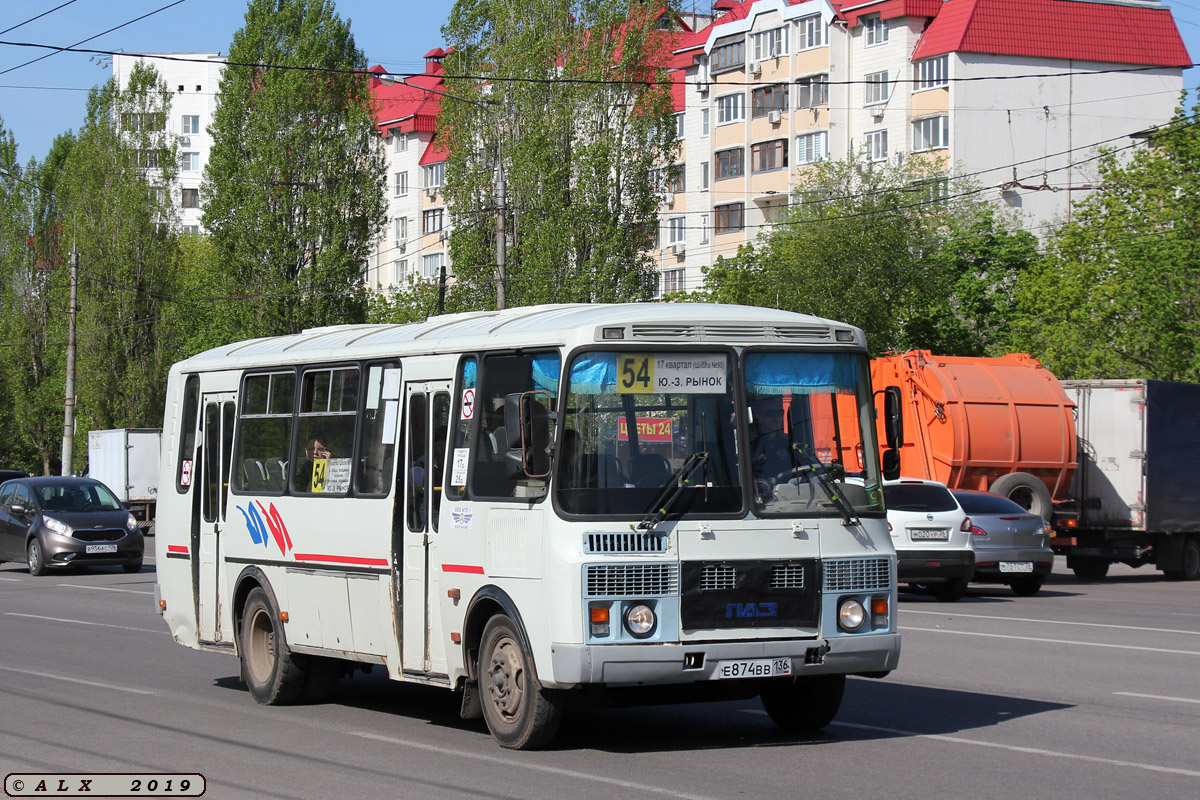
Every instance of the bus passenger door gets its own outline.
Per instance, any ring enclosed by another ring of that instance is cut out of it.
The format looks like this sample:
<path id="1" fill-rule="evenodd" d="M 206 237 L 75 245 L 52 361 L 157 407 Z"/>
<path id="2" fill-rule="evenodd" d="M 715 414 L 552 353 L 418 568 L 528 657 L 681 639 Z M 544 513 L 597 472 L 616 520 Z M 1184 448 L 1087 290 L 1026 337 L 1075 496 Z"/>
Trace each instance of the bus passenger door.
<path id="1" fill-rule="evenodd" d="M 430 614 L 434 607 L 429 599 L 438 575 L 430 562 L 431 536 L 436 530 L 436 513 L 440 503 L 442 475 L 449 413 L 449 381 L 431 382 L 408 382 L 405 392 L 406 423 L 404 427 L 406 441 L 403 488 L 404 521 L 402 570 L 402 668 L 404 672 L 425 674 L 434 669 L 434 660 L 430 648 Z M 444 656 L 435 660 L 444 664 Z"/>
<path id="2" fill-rule="evenodd" d="M 235 411 L 234 393 L 203 394 L 201 419 L 203 444 L 197 484 L 201 492 L 199 530 L 198 615 L 198 638 L 205 642 L 233 641 L 231 632 L 222 631 L 219 582 L 221 578 L 222 536 L 227 515 L 229 482 Z"/>

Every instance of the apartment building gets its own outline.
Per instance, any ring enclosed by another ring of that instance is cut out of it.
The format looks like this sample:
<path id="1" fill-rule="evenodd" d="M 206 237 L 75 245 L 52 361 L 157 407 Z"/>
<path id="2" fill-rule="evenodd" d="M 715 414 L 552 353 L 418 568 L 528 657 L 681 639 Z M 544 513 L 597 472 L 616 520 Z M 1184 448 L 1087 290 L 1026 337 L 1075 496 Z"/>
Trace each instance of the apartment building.
<path id="1" fill-rule="evenodd" d="M 211 151 L 212 139 L 207 130 L 215 113 L 218 90 L 225 60 L 220 53 L 161 53 L 135 56 L 118 54 L 113 57 L 113 74 L 119 88 L 127 89 L 129 76 L 135 62 L 144 61 L 156 69 L 172 92 L 170 111 L 165 122 L 166 130 L 177 136 L 179 167 L 177 182 L 172 191 L 172 201 L 179 209 L 182 231 L 196 233 L 202 232 L 200 197 L 203 172 Z"/>
<path id="2" fill-rule="evenodd" d="M 1041 236 L 1070 213 L 1070 204 L 1085 197 L 1096 176 L 1094 157 L 1098 147 L 1125 147 L 1147 129 L 1168 122 L 1179 101 L 1183 69 L 1191 62 L 1168 9 L 1158 2 L 1107 0 L 882 0 L 840 3 L 827 0 L 716 0 L 714 22 L 686 37 L 674 52 L 677 123 L 682 139 L 681 176 L 663 197 L 658 257 L 661 293 L 700 288 L 703 268 L 752 241 L 785 210 L 800 170 L 816 161 L 862 151 L 870 161 L 897 161 L 916 154 L 941 161 L 947 174 L 970 176 L 983 190 L 981 196 L 1020 211 L 1025 228 Z"/>
<path id="3" fill-rule="evenodd" d="M 387 157 L 387 227 L 377 242 L 366 271 L 366 284 L 374 289 L 402 286 L 413 280 L 438 278 L 444 268 L 448 271 L 448 215 L 441 192 L 446 155 L 436 136 L 436 119 L 442 96 L 445 50 L 434 48 L 425 54 L 425 73 L 406 79 L 403 83 L 390 79 L 382 66 L 371 67 L 370 89 L 376 102 L 376 122 Z"/>

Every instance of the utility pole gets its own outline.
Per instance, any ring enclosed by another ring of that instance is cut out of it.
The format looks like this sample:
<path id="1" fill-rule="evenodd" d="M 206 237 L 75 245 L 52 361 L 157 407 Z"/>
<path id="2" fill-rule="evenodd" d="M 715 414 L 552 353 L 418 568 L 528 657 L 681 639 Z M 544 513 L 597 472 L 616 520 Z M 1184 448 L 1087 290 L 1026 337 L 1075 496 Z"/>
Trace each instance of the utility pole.
<path id="1" fill-rule="evenodd" d="M 65 403 L 61 475 L 70 476 L 72 469 L 75 420 L 75 375 L 77 294 L 79 259 L 78 249 L 73 249 L 71 262 L 69 300 L 68 335 L 66 358 L 66 370 Z"/>
<path id="2" fill-rule="evenodd" d="M 503 157 L 497 147 L 497 207 L 496 226 L 497 288 L 497 309 L 502 310 L 506 308 L 506 241 L 505 218 L 506 196 L 506 184 Z"/>

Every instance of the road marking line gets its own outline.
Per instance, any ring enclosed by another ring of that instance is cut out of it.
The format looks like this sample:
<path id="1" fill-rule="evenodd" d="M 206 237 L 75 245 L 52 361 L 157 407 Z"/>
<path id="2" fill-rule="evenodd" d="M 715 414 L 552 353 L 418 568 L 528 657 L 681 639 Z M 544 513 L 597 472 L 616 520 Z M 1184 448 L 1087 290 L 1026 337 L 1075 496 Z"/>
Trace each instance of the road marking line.
<path id="1" fill-rule="evenodd" d="M 843 727 L 920 738 L 924 738 L 969 745 L 999 749 L 1025 754 L 1043 755 L 1047 757 L 1081 761 L 1114 766 L 1135 768 L 1155 772 L 1175 774 L 1191 777 L 1200 777 L 1200 771 L 1175 768 L 1137 762 L 1122 761 L 1070 753 L 1049 751 L 1039 748 L 1009 745 L 940 734 L 924 734 L 917 732 L 869 725 L 834 721 L 831 726 Z"/>
<path id="2" fill-rule="evenodd" d="M 1114 695 L 1149 699 L 1196 704 L 1200 704 L 1200 699 L 1185 698 L 1126 692 L 1113 692 Z"/>
<path id="3" fill-rule="evenodd" d="M 633 790 L 652 793 L 693 800 L 715 800 L 704 796 L 679 793 L 678 789 L 668 789 L 556 767 L 514 761 L 515 756 L 500 757 L 467 752 L 454 748 L 441 747 L 367 732 L 355 731 L 346 731 L 350 735 L 390 744 L 395 744 L 425 751 L 449 754 L 462 758 L 467 758 L 508 767 L 515 767 L 578 779 L 586 780 Z"/>
<path id="4" fill-rule="evenodd" d="M 58 586 L 62 587 L 103 591 L 126 593 L 131 593 L 145 595 L 153 595 L 152 591 L 131 590 L 107 587 L 69 584 L 60 584 Z"/>
<path id="5" fill-rule="evenodd" d="M 22 674 L 35 676 L 84 685 L 142 695 L 157 695 L 156 691 L 138 689 L 99 682 L 74 678 L 56 674 L 39 672 L 26 669 L 0 666 L 0 670 Z"/>
<path id="6" fill-rule="evenodd" d="M 1190 651 L 1106 643 L 1084 642 L 1056 639 L 986 633 L 967 631 L 956 631 L 944 629 L 934 629 L 906 626 L 899 626 L 899 630 L 927 632 L 1006 639 L 1027 642 L 1038 642 L 1056 644 L 1075 645 L 1171 654 L 1179 654 L 1195 656 L 1200 656 L 1200 651 Z"/>
<path id="7" fill-rule="evenodd" d="M 12 616 L 67 623 L 94 626 L 115 628 L 125 630 L 170 635 L 170 631 L 138 628 L 118 625 L 52 617 L 27 614 L 15 612 L 6 612 L 6 616 Z"/>
<path id="8" fill-rule="evenodd" d="M 1158 632 L 1200 636 L 1200 631 L 1193 631 L 1172 629 L 1150 628 L 1109 624 L 1072 621 L 1052 620 L 998 616 L 975 614 L 965 614 L 954 612 L 938 612 L 901 609 L 902 614 L 920 614 L 947 617 L 959 617 L 977 619 L 1029 622 L 1037 623 L 1105 628 L 1127 630 L 1142 632 Z"/>
<path id="9" fill-rule="evenodd" d="M 24 582 L 20 579 L 9 578 L 5 577 L 7 578 L 0 578 L 0 580 L 6 581 L 9 582 Z"/>

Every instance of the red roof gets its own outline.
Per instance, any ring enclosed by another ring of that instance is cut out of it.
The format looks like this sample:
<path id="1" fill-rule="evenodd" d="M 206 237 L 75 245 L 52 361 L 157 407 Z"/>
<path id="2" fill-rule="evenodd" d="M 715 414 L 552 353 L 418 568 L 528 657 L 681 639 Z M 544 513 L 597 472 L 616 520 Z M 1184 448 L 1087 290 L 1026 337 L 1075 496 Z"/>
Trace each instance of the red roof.
<path id="1" fill-rule="evenodd" d="M 396 128 L 405 133 L 417 131 L 434 132 L 437 113 L 440 107 L 441 95 L 423 89 L 442 90 L 444 67 L 439 61 L 429 61 L 426 65 L 426 72 L 406 79 L 405 83 L 386 84 L 375 78 L 371 78 L 371 89 L 375 102 L 375 121 L 380 133 L 385 135 L 389 130 Z M 371 72 L 383 74 L 387 71 L 378 65 L 371 68 Z"/>
<path id="2" fill-rule="evenodd" d="M 915 48 L 912 59 L 917 60 L 952 52 L 966 52 L 1166 67 L 1188 67 L 1191 62 L 1170 11 L 1164 7 L 1153 8 L 1076 0 L 946 0 Z"/>
<path id="3" fill-rule="evenodd" d="M 419 165 L 424 166 L 445 161 L 449 154 L 443 145 L 439 137 L 435 135 L 430 142 L 419 161 Z"/>

